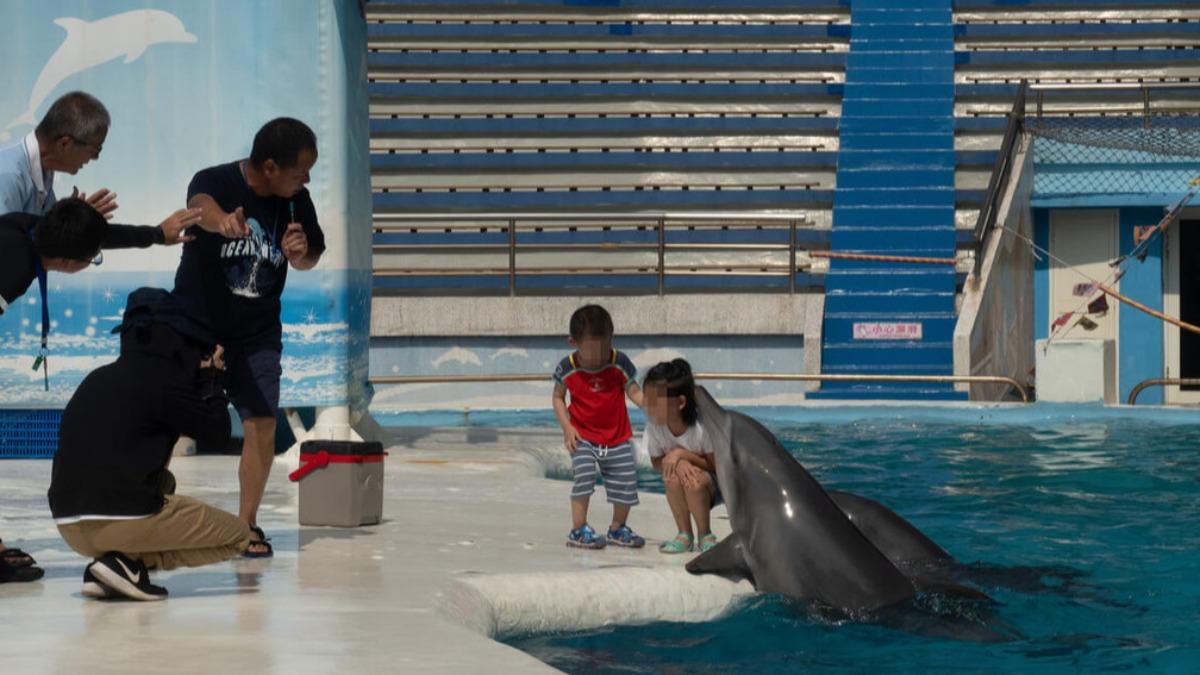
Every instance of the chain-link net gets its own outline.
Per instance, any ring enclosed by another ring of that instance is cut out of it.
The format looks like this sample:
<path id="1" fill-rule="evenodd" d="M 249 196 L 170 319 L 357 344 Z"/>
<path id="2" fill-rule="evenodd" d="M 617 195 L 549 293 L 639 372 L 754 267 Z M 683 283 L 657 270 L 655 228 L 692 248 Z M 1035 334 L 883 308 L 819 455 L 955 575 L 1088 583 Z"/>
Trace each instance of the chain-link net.
<path id="1" fill-rule="evenodd" d="M 1040 139 L 1054 140 L 1064 144 L 1102 150 L 1128 150 L 1139 156 L 1147 155 L 1184 158 L 1200 158 L 1200 114 L 1156 114 L 1146 117 L 1115 116 L 1026 118 L 1025 129 Z M 1062 155 L 1062 160 L 1053 154 L 1048 156 L 1049 161 L 1071 161 L 1071 155 Z"/>
<path id="2" fill-rule="evenodd" d="M 1104 195 L 1181 195 L 1188 190 L 1188 182 L 1200 175 L 1200 114 L 1160 114 L 1147 117 L 1057 117 L 1027 118 L 1024 129 L 1034 136 L 1035 193 L 1040 197 Z"/>

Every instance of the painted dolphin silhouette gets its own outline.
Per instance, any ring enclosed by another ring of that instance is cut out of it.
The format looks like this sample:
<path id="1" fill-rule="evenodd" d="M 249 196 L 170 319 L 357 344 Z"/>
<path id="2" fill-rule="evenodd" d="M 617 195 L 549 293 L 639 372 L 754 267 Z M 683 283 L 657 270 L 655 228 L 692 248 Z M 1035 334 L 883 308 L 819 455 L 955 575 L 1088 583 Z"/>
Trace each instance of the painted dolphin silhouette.
<path id="1" fill-rule="evenodd" d="M 32 91 L 27 109 L 5 127 L 4 138 L 8 137 L 11 129 L 18 126 L 35 124 L 37 110 L 56 88 L 70 77 L 121 56 L 125 57 L 124 63 L 130 63 L 136 60 L 152 45 L 164 43 L 196 43 L 198 37 L 188 33 L 180 19 L 166 11 L 148 9 L 125 12 L 89 22 L 78 18 L 59 18 L 53 21 L 67 32 L 63 42 L 50 58 L 39 75 Z"/>
<path id="2" fill-rule="evenodd" d="M 800 601 L 857 614 L 896 605 L 912 598 L 919 591 L 942 592 L 974 599 L 987 598 L 976 590 L 922 574 L 924 565 L 950 558 L 948 554 L 907 522 L 879 503 L 848 493 L 829 493 L 788 453 L 765 427 L 747 416 L 721 408 L 702 387 L 695 388 L 700 414 L 713 445 L 717 476 L 732 524 L 732 533 L 715 548 L 687 563 L 687 570 L 695 574 L 711 573 L 750 580 L 760 592 L 781 594 Z"/>

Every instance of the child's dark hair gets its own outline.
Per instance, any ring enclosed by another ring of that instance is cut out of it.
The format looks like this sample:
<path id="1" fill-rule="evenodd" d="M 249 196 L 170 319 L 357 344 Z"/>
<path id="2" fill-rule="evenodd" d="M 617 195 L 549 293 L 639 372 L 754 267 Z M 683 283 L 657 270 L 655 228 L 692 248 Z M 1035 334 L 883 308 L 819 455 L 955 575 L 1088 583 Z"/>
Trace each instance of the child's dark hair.
<path id="1" fill-rule="evenodd" d="M 571 338 L 577 341 L 586 337 L 611 338 L 614 331 L 612 319 L 608 312 L 601 306 L 593 304 L 581 307 L 572 314 L 569 325 L 569 333 Z"/>
<path id="2" fill-rule="evenodd" d="M 681 411 L 681 415 L 685 423 L 689 426 L 694 425 L 698 417 L 695 390 L 695 384 L 693 375 L 690 365 L 685 359 L 678 358 L 668 362 L 661 362 L 651 368 L 647 373 L 643 382 L 643 388 L 651 384 L 660 384 L 664 386 L 668 397 L 684 396 L 687 401 Z"/>
<path id="3" fill-rule="evenodd" d="M 68 198 L 55 203 L 47 213 L 39 218 L 36 224 L 34 237 L 39 255 L 50 258 L 61 258 L 74 261 L 90 261 L 100 252 L 102 242 L 108 230 L 108 223 L 102 215 L 82 199 Z"/>

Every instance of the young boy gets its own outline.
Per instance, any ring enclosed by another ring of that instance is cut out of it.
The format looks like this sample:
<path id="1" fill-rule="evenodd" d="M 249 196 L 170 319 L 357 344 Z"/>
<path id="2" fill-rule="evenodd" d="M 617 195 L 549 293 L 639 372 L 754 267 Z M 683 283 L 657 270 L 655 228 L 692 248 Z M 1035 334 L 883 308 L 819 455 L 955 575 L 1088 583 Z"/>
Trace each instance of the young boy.
<path id="1" fill-rule="evenodd" d="M 568 534 L 567 546 L 600 549 L 608 543 L 633 548 L 644 546 L 645 541 L 627 526 L 630 508 L 638 503 L 635 462 L 631 444 L 632 431 L 625 402 L 626 396 L 640 407 L 643 394 L 636 382 L 636 368 L 627 356 L 612 347 L 613 323 L 608 311 L 597 305 L 587 305 L 575 311 L 570 320 L 570 344 L 576 351 L 562 360 L 554 373 L 553 407 L 564 434 L 565 445 L 572 458 L 574 485 L 571 495 L 572 529 Z M 604 479 L 608 501 L 613 504 L 613 516 L 606 538 L 601 538 L 587 523 L 589 500 L 594 490 L 597 464 Z M 566 400 L 568 390 L 571 395 L 569 405 Z"/>

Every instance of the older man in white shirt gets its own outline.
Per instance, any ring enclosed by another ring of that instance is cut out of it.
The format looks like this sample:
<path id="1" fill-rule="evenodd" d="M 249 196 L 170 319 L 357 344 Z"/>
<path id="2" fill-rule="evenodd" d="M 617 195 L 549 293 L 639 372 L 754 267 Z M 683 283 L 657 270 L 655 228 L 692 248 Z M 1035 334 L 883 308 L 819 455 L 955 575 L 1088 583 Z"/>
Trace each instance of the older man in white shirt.
<path id="1" fill-rule="evenodd" d="M 100 101 L 87 93 L 76 91 L 64 95 L 55 101 L 37 127 L 23 138 L 0 148 L 0 214 L 19 212 L 43 215 L 56 201 L 53 185 L 55 172 L 75 174 L 90 161 L 99 157 L 111 122 L 108 111 Z M 108 218 L 117 207 L 116 195 L 104 188 L 88 196 L 73 189 L 72 194 L 84 199 Z"/>

